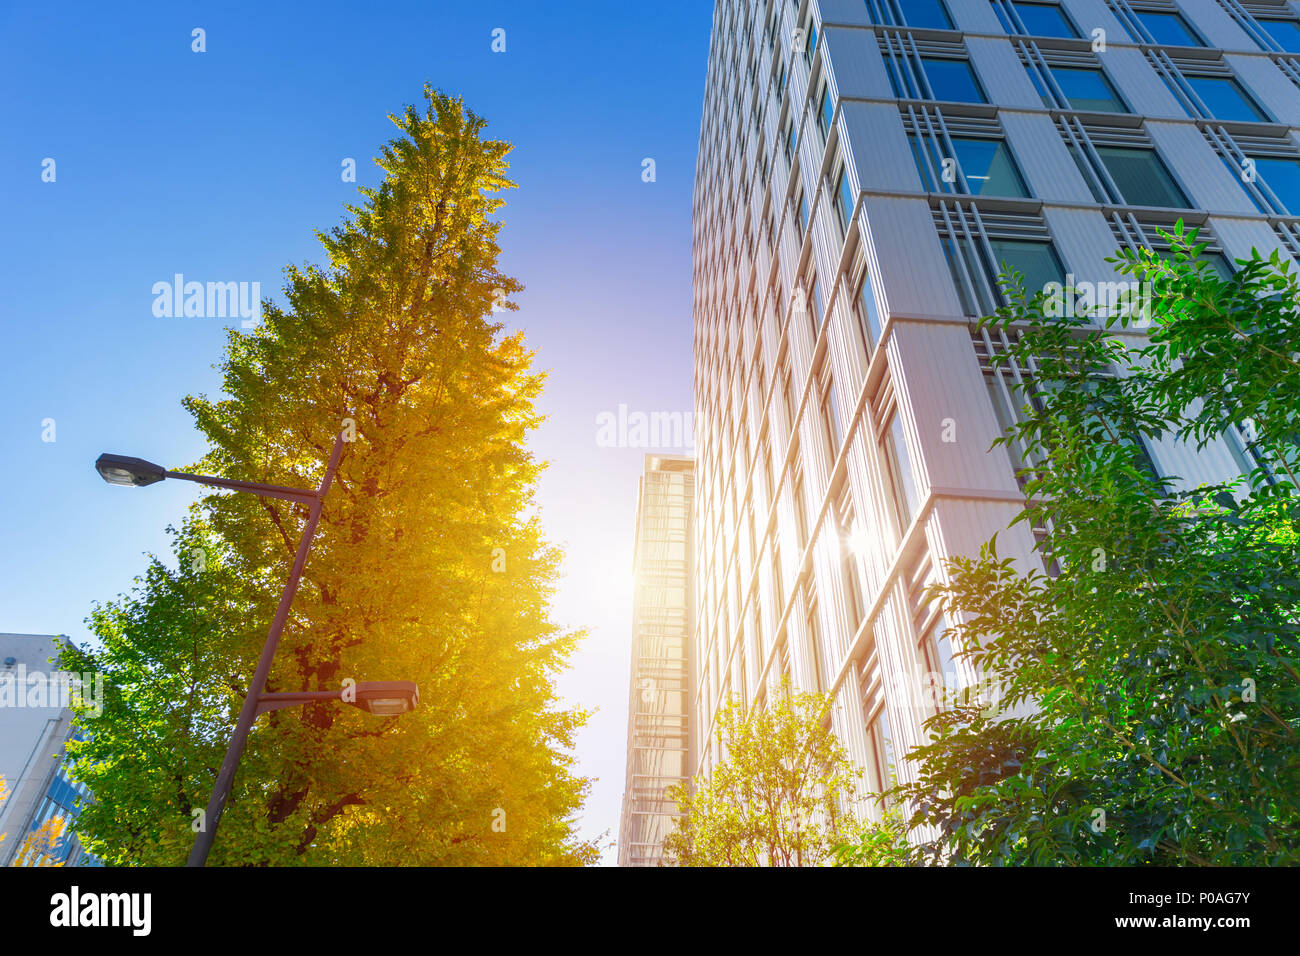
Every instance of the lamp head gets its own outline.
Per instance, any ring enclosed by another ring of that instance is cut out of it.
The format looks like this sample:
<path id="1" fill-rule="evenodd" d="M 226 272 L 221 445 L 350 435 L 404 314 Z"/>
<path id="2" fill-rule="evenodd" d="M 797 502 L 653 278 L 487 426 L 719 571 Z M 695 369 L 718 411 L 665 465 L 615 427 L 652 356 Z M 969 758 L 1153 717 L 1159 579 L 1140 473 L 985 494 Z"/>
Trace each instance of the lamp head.
<path id="1" fill-rule="evenodd" d="M 111 484 L 127 486 L 145 486 L 161 481 L 166 477 L 166 470 L 161 466 L 139 458 L 104 453 L 95 462 L 96 469 L 104 480 Z"/>
<path id="2" fill-rule="evenodd" d="M 355 685 L 355 699 L 349 703 L 376 716 L 395 716 L 415 709 L 419 700 L 418 685 L 409 681 L 387 681 L 385 682 L 360 682 Z"/>

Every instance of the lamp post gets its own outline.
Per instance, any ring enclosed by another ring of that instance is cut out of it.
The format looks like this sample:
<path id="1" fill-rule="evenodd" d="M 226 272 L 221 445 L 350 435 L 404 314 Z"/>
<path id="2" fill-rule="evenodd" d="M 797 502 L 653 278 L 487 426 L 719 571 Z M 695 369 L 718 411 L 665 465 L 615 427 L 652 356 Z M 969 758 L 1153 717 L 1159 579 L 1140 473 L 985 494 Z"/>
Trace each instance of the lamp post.
<path id="1" fill-rule="evenodd" d="M 320 486 L 315 491 L 177 472 L 138 458 L 103 453 L 95 463 L 96 469 L 108 483 L 129 486 L 147 486 L 172 477 L 212 486 L 307 504 L 309 515 L 257 667 L 231 738 L 204 816 L 203 823 L 187 861 L 189 867 L 203 867 L 213 843 L 252 724 L 260 713 L 315 701 L 337 699 L 380 716 L 393 716 L 415 708 L 418 703 L 418 687 L 412 682 L 367 682 L 339 691 L 263 693 L 319 520 L 325 495 L 329 490 L 342 453 L 343 433 L 338 434 Z"/>

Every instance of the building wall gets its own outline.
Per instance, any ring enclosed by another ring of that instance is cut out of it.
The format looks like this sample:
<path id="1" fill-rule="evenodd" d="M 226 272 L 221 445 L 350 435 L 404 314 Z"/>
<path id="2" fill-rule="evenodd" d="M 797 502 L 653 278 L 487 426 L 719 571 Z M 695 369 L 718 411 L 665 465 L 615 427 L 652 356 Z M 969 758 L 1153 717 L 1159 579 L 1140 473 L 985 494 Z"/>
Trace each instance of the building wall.
<path id="1" fill-rule="evenodd" d="M 0 691 L 0 774 L 6 783 L 10 797 L 0 806 L 0 833 L 6 836 L 0 844 L 0 866 L 9 866 L 29 832 L 57 814 L 68 818 L 69 826 L 58 849 L 60 858 L 73 866 L 83 862 L 84 855 L 69 825 L 76 816 L 76 800 L 87 797 L 84 788 L 68 780 L 62 770 L 62 751 L 72 731 L 72 711 L 58 702 L 53 706 L 28 706 L 27 684 L 20 677 L 43 679 L 57 668 L 49 661 L 56 657 L 64 639 L 45 635 L 0 634 L 0 682 L 10 682 L 10 692 Z"/>
<path id="2" fill-rule="evenodd" d="M 712 734 L 719 706 L 732 694 L 757 707 L 784 673 L 799 687 L 834 692 L 833 726 L 877 787 L 913 772 L 898 756 L 921 739 L 928 673 L 963 684 L 976 678 L 951 661 L 950 638 L 919 595 L 951 556 L 973 553 L 996 532 L 1001 552 L 1029 567 L 1037 560 L 1028 530 L 1008 527 L 1021 499 L 1010 454 L 989 444 L 1011 419 L 1017 369 L 995 371 L 989 359 L 1006 344 L 975 329 L 974 319 L 1002 303 L 995 276 L 1005 256 L 1018 265 L 1044 259 L 1049 245 L 1063 273 L 1091 283 L 1119 280 L 1106 260 L 1121 246 L 1160 245 L 1158 231 L 1183 218 L 1225 263 L 1254 249 L 1300 259 L 1300 190 L 1280 171 L 1273 191 L 1242 175 L 1248 156 L 1300 163 L 1300 51 L 1283 50 L 1260 24 L 1297 15 L 1295 4 L 1220 0 L 1066 0 L 1056 6 L 1076 38 L 1033 36 L 1011 0 L 946 0 L 950 30 L 930 20 L 940 0 L 717 0 L 715 10 L 694 197 L 697 609 L 692 696 L 693 771 L 708 772 L 722 756 Z M 1159 469 L 1192 485 L 1240 472 L 1244 462 L 1240 435 L 1230 435 L 1201 452 L 1163 440 L 1148 448 Z M 1116 150 L 1140 150 L 1144 173 L 1156 157 L 1185 199 L 1165 199 L 1143 179 L 1115 179 Z M 982 188 L 968 150 L 998 148 L 1015 166 L 1025 189 Z M 1259 117 L 1218 115 L 1226 80 L 1255 102 Z M 1201 40 L 1196 48 L 1169 43 L 1173 14 Z M 1080 84 L 1101 78 L 1115 91 L 1117 113 Z M 971 96 L 952 77 L 964 63 L 979 87 Z M 1052 15 L 1040 2 L 1024 14 Z"/>
<path id="3" fill-rule="evenodd" d="M 620 866 L 657 866 L 663 861 L 662 845 L 677 815 L 677 807 L 666 795 L 669 787 L 690 777 L 690 742 L 688 727 L 690 674 L 689 649 L 692 639 L 693 576 L 691 519 L 694 501 L 694 464 L 691 458 L 648 454 L 639 487 L 635 543 L 633 637 L 629 706 L 627 771 L 619 843 Z"/>

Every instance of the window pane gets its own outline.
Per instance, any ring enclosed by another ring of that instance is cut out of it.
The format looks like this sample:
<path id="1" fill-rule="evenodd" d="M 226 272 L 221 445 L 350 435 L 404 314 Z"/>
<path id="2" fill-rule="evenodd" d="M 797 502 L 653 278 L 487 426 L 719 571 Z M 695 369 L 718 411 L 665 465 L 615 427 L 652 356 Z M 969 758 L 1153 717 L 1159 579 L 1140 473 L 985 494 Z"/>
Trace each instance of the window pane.
<path id="1" fill-rule="evenodd" d="M 1125 202 L 1134 205 L 1188 208 L 1190 203 L 1153 150 L 1097 146 L 1096 150 L 1119 189 Z"/>
<path id="2" fill-rule="evenodd" d="M 914 135 L 909 135 L 908 139 L 914 161 L 922 182 L 922 188 L 929 192 L 938 191 L 941 187 L 937 187 L 934 181 L 934 174 L 931 164 L 923 153 L 923 149 L 920 138 Z M 929 157 L 934 163 L 939 161 Z M 925 152 L 931 152 L 928 148 Z"/>
<path id="3" fill-rule="evenodd" d="M 1152 36 L 1157 43 L 1178 46 L 1199 46 L 1203 45 L 1183 18 L 1177 14 L 1138 11 L 1137 15 L 1142 24 Z"/>
<path id="4" fill-rule="evenodd" d="M 1066 98 L 1071 108 L 1082 111 L 1127 113 L 1127 108 L 1111 84 L 1098 70 L 1075 68 L 1052 67 L 1051 72 Z"/>
<path id="5" fill-rule="evenodd" d="M 1227 280 L 1232 278 L 1236 272 L 1225 254 L 1213 252 L 1206 252 L 1197 257 L 1197 261 L 1206 262 L 1210 264 L 1212 272 L 1218 275 L 1220 279 Z"/>
<path id="6" fill-rule="evenodd" d="M 1289 214 L 1300 215 L 1300 162 L 1285 159 L 1254 157 L 1258 176 L 1272 191 L 1282 203 Z"/>
<path id="7" fill-rule="evenodd" d="M 1260 19 L 1259 24 L 1274 40 L 1281 48 L 1289 52 L 1300 53 L 1300 23 L 1293 20 L 1282 20 Z"/>
<path id="8" fill-rule="evenodd" d="M 1003 263 L 1023 274 L 1025 294 L 1029 297 L 1044 289 L 1049 282 L 1057 282 L 1065 286 L 1065 273 L 1058 257 L 1049 243 L 1020 240 L 992 239 L 990 243 L 996 260 L 996 268 L 999 273 L 1004 269 Z"/>
<path id="9" fill-rule="evenodd" d="M 972 194 L 1015 197 L 1028 197 L 1028 193 L 1012 158 L 1006 143 L 1002 141 L 979 139 L 952 139 L 960 169 Z"/>
<path id="10" fill-rule="evenodd" d="M 906 24 L 914 27 L 936 29 L 953 29 L 953 24 L 941 0 L 906 0 L 904 7 Z"/>
<path id="11" fill-rule="evenodd" d="M 1245 122 L 1268 121 L 1267 117 L 1235 80 L 1229 78 L 1215 77 L 1190 76 L 1186 79 L 1208 109 L 1212 118 Z"/>
<path id="12" fill-rule="evenodd" d="M 1079 35 L 1066 18 L 1059 6 L 1035 3 L 1017 2 L 1012 4 L 1028 34 L 1037 36 L 1077 38 Z"/>
<path id="13" fill-rule="evenodd" d="M 895 413 L 886 435 L 887 453 L 890 459 L 888 463 L 894 472 L 896 506 L 899 512 L 900 522 L 900 534 L 906 530 L 916 512 L 918 497 L 914 475 L 900 417 Z"/>
<path id="14" fill-rule="evenodd" d="M 968 63 L 963 60 L 922 58 L 923 68 L 936 100 L 958 102 L 985 102 L 985 97 Z"/>
<path id="15" fill-rule="evenodd" d="M 837 190 L 843 226 L 846 232 L 852 222 L 855 200 L 846 170 L 841 169 Z"/>
<path id="16" fill-rule="evenodd" d="M 957 686 L 957 670 L 950 635 L 944 617 L 940 616 L 923 638 L 927 650 L 936 655 L 933 662 L 935 671 L 942 675 L 943 681 L 947 686 Z"/>
<path id="17" fill-rule="evenodd" d="M 832 101 L 830 97 L 828 88 L 824 88 L 822 94 L 821 122 L 823 136 L 828 135 L 831 127 L 834 109 Z"/>
<path id="18" fill-rule="evenodd" d="M 869 355 L 874 344 L 879 340 L 881 329 L 881 321 L 870 276 L 864 273 L 862 281 L 859 287 L 857 299 L 857 306 L 860 322 L 865 322 L 864 330 L 867 334 L 866 349 Z"/>
<path id="19" fill-rule="evenodd" d="M 830 455 L 832 462 L 837 457 L 841 441 L 841 435 L 838 404 L 836 397 L 833 382 L 827 389 L 826 396 L 822 408 Z"/>
<path id="20" fill-rule="evenodd" d="M 952 279 L 956 287 L 964 314 L 970 316 L 981 316 L 993 311 L 995 306 L 985 303 L 978 277 L 982 272 L 982 267 L 969 242 L 963 238 L 956 239 L 944 238 L 942 244 L 949 266 Z M 972 298 L 972 286 L 980 301 L 976 302 Z M 971 277 L 968 284 L 966 276 Z"/>
<path id="21" fill-rule="evenodd" d="M 1067 143 L 1067 149 L 1074 161 L 1081 175 L 1088 186 L 1096 203 L 1103 204 L 1107 202 L 1107 198 L 1100 190 L 1095 176 L 1091 170 L 1089 165 L 1083 157 L 1078 147 L 1073 143 Z"/>
<path id="22" fill-rule="evenodd" d="M 1009 435 L 1013 425 L 1012 414 L 1008 404 L 1019 401 L 1019 393 L 1008 385 L 1007 396 L 1003 394 L 1002 387 L 993 375 L 987 375 L 986 382 L 999 428 L 999 435 Z M 1024 478 L 1021 474 L 1024 465 L 1015 443 L 1008 443 L 1003 446 L 1009 462 L 1011 473 L 1023 488 Z"/>

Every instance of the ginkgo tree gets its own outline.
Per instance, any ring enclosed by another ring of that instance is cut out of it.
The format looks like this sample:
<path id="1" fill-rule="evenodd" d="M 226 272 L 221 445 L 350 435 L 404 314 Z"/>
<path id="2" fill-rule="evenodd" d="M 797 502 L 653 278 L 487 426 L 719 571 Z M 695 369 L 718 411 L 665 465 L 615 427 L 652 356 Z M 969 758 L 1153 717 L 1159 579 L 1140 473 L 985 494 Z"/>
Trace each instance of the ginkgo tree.
<path id="1" fill-rule="evenodd" d="M 211 857 L 212 864 L 576 864 L 594 860 L 595 847 L 577 837 L 573 820 L 590 785 L 573 771 L 573 738 L 587 714 L 561 704 L 554 683 L 581 635 L 556 626 L 548 610 L 562 555 L 544 539 L 532 496 L 541 465 L 525 447 L 543 380 L 522 337 L 502 321 L 521 285 L 497 267 L 509 143 L 484 137 L 485 122 L 453 97 L 426 88 L 425 102 L 391 117 L 399 131 L 376 161 L 384 177 L 321 239 L 325 261 L 286 269 L 285 306 L 264 305 L 264 323 L 250 332 L 232 330 L 223 364 L 223 396 L 185 399 L 211 450 L 192 471 L 301 488 L 316 486 L 336 435 L 344 435 L 344 450 L 267 690 L 339 690 L 350 680 L 411 680 L 420 686 L 419 708 L 399 717 L 376 717 L 330 702 L 271 712 L 255 723 Z M 105 671 L 107 698 L 101 717 L 83 714 L 74 772 L 96 794 L 79 825 L 89 849 L 110 863 L 180 864 L 193 838 L 294 552 L 306 510 L 292 502 L 221 493 L 209 495 L 173 534 L 173 556 L 153 559 L 132 593 L 96 609 L 91 624 L 103 647 L 69 653 L 68 666 Z"/>

